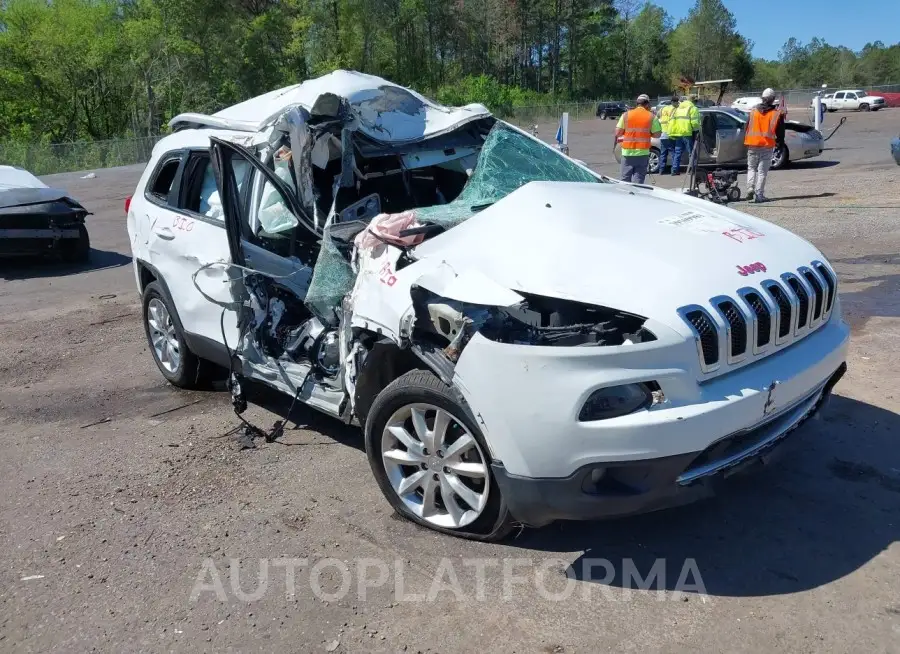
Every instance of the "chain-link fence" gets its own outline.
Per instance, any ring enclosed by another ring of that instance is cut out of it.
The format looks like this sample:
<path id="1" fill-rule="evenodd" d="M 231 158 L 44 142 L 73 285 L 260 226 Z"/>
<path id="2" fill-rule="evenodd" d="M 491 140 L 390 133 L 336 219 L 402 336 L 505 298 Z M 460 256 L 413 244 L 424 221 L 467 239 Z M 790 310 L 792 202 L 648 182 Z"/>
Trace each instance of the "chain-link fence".
<path id="1" fill-rule="evenodd" d="M 496 113 L 499 117 L 521 128 L 528 128 L 536 124 L 557 121 L 563 113 L 568 112 L 571 121 L 584 120 L 595 117 L 599 101 L 592 102 L 562 103 L 547 105 L 515 107 L 510 110 Z"/>
<path id="2" fill-rule="evenodd" d="M 37 175 L 42 175 L 73 171 L 79 171 L 144 163 L 150 160 L 153 147 L 161 137 L 146 137 L 130 139 L 119 139 L 52 144 L 0 142 L 0 164 L 19 166 Z"/>

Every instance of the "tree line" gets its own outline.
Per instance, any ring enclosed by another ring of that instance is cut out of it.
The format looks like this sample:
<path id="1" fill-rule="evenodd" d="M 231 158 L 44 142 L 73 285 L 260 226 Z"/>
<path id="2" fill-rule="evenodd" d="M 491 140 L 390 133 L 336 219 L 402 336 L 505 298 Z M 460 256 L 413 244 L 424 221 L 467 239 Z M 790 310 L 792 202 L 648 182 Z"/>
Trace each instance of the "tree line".
<path id="1" fill-rule="evenodd" d="M 212 112 L 258 94 L 341 68 L 370 72 L 418 90 L 450 105 L 479 101 L 504 115 L 517 107 L 583 99 L 626 98 L 642 93 L 669 94 L 681 78 L 702 79 L 734 78 L 735 88 L 819 86 L 823 81 L 861 86 L 900 82 L 900 45 L 868 44 L 860 53 L 816 39 L 807 44 L 789 39 L 776 61 L 752 59 L 752 42 L 739 33 L 733 16 L 720 0 L 697 0 L 687 17 L 677 22 L 658 5 L 640 0 L 7 0 L 0 1 L 0 140 L 56 142 L 159 134 L 170 117 L 182 111 Z"/>

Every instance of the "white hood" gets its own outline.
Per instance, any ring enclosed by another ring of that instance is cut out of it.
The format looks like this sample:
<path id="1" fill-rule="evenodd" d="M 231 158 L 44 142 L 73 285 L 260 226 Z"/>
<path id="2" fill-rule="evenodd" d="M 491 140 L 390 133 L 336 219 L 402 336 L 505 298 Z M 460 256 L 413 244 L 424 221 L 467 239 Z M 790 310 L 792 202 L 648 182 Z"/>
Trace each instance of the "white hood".
<path id="1" fill-rule="evenodd" d="M 47 185 L 42 182 L 28 171 L 17 167 L 5 165 L 0 165 L 0 190 L 16 189 L 21 188 L 47 188 Z"/>
<path id="2" fill-rule="evenodd" d="M 773 224 L 709 202 L 658 189 L 646 189 L 626 184 L 598 184 L 531 182 L 451 230 L 417 247 L 414 254 L 420 259 L 441 258 L 457 271 L 475 269 L 512 290 L 602 305 L 671 323 L 677 309 L 690 304 L 708 305 L 708 299 L 776 277 L 822 257 L 818 250 L 801 238 Z M 739 267 L 761 262 L 767 270 L 740 275 Z"/>
<path id="3" fill-rule="evenodd" d="M 457 108 L 445 107 L 434 103 L 416 92 L 378 77 L 353 71 L 338 70 L 329 74 L 253 98 L 208 116 L 200 114 L 182 114 L 172 119 L 169 126 L 174 130 L 187 127 L 208 127 L 253 132 L 260 131 L 291 107 L 300 106 L 310 110 L 322 94 L 329 93 L 345 98 L 351 105 L 358 119 L 360 132 L 379 142 L 398 143 L 413 142 L 433 137 L 454 129 L 468 122 L 491 116 L 490 112 L 481 104 L 473 104 Z"/>

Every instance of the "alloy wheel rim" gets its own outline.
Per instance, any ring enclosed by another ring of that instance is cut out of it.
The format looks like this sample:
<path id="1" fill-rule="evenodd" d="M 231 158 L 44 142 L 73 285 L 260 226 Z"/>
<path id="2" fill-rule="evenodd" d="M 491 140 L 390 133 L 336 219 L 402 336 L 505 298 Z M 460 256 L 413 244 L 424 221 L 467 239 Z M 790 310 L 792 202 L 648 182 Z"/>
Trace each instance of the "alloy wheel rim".
<path id="1" fill-rule="evenodd" d="M 659 155 L 651 151 L 649 155 L 648 164 L 648 172 L 653 173 L 657 173 L 659 164 Z"/>
<path id="2" fill-rule="evenodd" d="M 171 373 L 177 371 L 180 365 L 181 357 L 180 348 L 171 316 L 163 302 L 157 298 L 152 298 L 148 304 L 147 319 L 150 334 L 150 338 L 157 360 L 164 369 Z"/>
<path id="3" fill-rule="evenodd" d="M 381 440 L 381 454 L 387 477 L 396 495 L 414 515 L 435 526 L 454 529 L 464 527 L 477 520 L 486 507 L 490 488 L 487 459 L 474 437 L 461 421 L 447 411 L 431 404 L 417 403 L 404 406 L 395 412 L 386 423 Z"/>

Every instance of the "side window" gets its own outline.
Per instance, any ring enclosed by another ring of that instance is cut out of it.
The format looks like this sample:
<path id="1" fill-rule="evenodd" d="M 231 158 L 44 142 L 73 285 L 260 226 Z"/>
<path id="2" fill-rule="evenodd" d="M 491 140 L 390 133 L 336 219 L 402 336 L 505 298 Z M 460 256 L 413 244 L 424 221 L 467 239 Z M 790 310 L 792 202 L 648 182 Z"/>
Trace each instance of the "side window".
<path id="1" fill-rule="evenodd" d="M 292 243 L 295 239 L 298 220 L 290 210 L 290 206 L 280 190 L 273 185 L 270 181 L 266 180 L 263 187 L 257 212 L 258 231 L 250 240 L 261 247 L 279 256 L 286 257 L 292 255 Z"/>
<path id="2" fill-rule="evenodd" d="M 738 121 L 730 116 L 722 112 L 715 112 L 716 128 L 718 130 L 729 130 L 736 129 L 740 126 Z"/>
<path id="3" fill-rule="evenodd" d="M 168 203 L 169 195 L 177 175 L 182 158 L 182 153 L 172 155 L 168 155 L 162 159 L 155 172 L 148 186 L 147 193 L 159 202 Z"/>
<path id="4" fill-rule="evenodd" d="M 214 172 L 208 151 L 193 153 L 185 168 L 185 182 L 180 205 L 181 209 L 219 221 L 224 221 L 224 217 Z M 232 164 L 240 196 L 241 206 L 246 206 L 250 185 L 251 165 L 243 159 L 234 158 Z"/>
<path id="5" fill-rule="evenodd" d="M 845 93 L 843 92 L 839 92 L 834 95 L 834 99 L 838 100 L 840 99 L 844 99 Z"/>
<path id="6" fill-rule="evenodd" d="M 846 99 L 851 100 L 857 100 L 858 98 L 857 94 L 853 92 L 850 92 L 846 94 Z"/>

